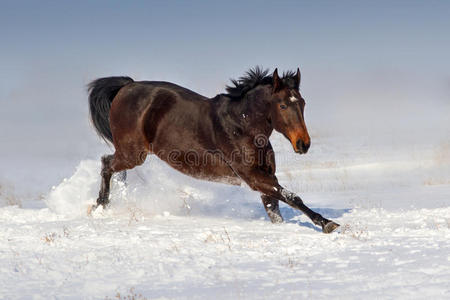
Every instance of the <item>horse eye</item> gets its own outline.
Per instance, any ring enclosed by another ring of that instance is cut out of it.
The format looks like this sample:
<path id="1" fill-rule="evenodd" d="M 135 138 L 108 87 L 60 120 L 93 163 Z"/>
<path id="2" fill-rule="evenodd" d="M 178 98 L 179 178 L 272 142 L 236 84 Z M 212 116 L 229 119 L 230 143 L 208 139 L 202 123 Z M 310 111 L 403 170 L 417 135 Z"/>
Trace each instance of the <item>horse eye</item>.
<path id="1" fill-rule="evenodd" d="M 286 109 L 287 107 L 287 105 L 283 104 L 281 104 L 280 107 L 282 109 Z"/>

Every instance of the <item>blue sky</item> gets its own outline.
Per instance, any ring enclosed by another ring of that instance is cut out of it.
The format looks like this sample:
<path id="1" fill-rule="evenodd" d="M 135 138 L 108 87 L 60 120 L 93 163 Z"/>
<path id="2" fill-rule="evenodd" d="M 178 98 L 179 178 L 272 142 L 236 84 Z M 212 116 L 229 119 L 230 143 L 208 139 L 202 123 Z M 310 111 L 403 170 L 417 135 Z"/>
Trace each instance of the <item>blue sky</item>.
<path id="1" fill-rule="evenodd" d="M 2 79 L 9 85 L 19 82 L 37 69 L 58 73 L 62 69 L 82 74 L 85 80 L 101 75 L 126 73 L 144 78 L 160 78 L 185 82 L 211 93 L 217 89 L 231 76 L 237 76 L 247 68 L 258 64 L 270 67 L 278 66 L 283 69 L 301 66 L 305 73 L 335 71 L 350 73 L 384 69 L 393 71 L 418 72 L 432 76 L 448 76 L 450 44 L 450 2 L 446 1 L 265 1 L 167 1 L 2 1 L 0 13 Z M 203 81 L 215 87 L 201 87 Z"/>
<path id="2" fill-rule="evenodd" d="M 307 101 L 307 121 L 312 130 L 348 125 L 345 121 L 348 116 L 361 127 L 373 127 L 380 117 L 387 119 L 391 127 L 408 127 L 418 118 L 424 122 L 448 119 L 442 112 L 449 110 L 450 96 L 450 1 L 2 1 L 0 5 L 0 66 L 0 124 L 2 128 L 12 127 L 19 128 L 20 134 L 6 130 L 0 131 L 0 137 L 12 151 L 19 148 L 25 135 L 38 146 L 41 140 L 50 140 L 54 143 L 64 142 L 71 151 L 78 151 L 79 141 L 87 136 L 95 139 L 87 119 L 86 84 L 96 77 L 114 75 L 128 75 L 138 80 L 165 80 L 174 82 L 211 97 L 223 91 L 230 77 L 237 77 L 250 67 L 260 65 L 270 68 L 293 69 L 300 65 L 302 72 L 302 91 Z M 70 132 L 71 141 L 65 140 Z"/>

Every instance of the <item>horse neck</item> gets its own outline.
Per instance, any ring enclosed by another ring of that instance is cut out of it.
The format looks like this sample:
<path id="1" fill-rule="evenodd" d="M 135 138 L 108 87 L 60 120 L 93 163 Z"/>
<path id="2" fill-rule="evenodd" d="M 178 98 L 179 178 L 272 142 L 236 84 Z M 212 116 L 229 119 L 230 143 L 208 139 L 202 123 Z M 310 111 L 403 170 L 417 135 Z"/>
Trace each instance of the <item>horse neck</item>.
<path id="1" fill-rule="evenodd" d="M 249 92 L 237 104 L 237 108 L 236 110 L 244 125 L 244 131 L 251 135 L 263 134 L 267 136 L 270 136 L 273 130 L 270 120 L 270 105 L 269 98 L 271 94 L 271 88 L 267 86 L 260 86 Z"/>

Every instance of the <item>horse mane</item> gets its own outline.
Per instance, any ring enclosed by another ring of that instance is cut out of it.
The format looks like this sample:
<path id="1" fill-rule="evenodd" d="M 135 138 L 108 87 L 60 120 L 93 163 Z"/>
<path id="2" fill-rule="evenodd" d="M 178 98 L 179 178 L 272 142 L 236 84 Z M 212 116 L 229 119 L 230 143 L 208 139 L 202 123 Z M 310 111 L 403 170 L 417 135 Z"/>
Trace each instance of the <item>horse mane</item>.
<path id="1" fill-rule="evenodd" d="M 258 86 L 267 84 L 272 85 L 273 81 L 273 78 L 271 74 L 269 76 L 269 69 L 264 69 L 259 66 L 250 69 L 242 76 L 237 79 L 230 79 L 232 85 L 227 85 L 226 90 L 227 94 L 224 95 L 234 98 L 240 98 L 244 97 L 246 93 Z M 283 73 L 281 78 L 282 82 L 290 88 L 294 88 L 295 84 L 295 77 L 296 73 L 293 71 L 287 71 Z"/>

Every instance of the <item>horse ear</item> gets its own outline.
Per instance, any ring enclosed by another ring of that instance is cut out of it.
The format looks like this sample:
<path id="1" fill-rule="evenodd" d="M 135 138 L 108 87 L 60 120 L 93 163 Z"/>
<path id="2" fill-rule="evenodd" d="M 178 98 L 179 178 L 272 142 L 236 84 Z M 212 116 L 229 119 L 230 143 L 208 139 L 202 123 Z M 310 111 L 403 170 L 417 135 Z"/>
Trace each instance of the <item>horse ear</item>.
<path id="1" fill-rule="evenodd" d="M 273 92 L 274 92 L 278 91 L 281 87 L 282 83 L 281 79 L 279 78 L 277 68 L 276 68 L 273 73 L 272 78 L 273 76 Z"/>
<path id="2" fill-rule="evenodd" d="M 300 70 L 301 69 L 297 68 L 297 72 L 295 76 L 295 81 L 296 89 L 298 90 L 300 85 L 301 79 L 301 75 Z"/>

